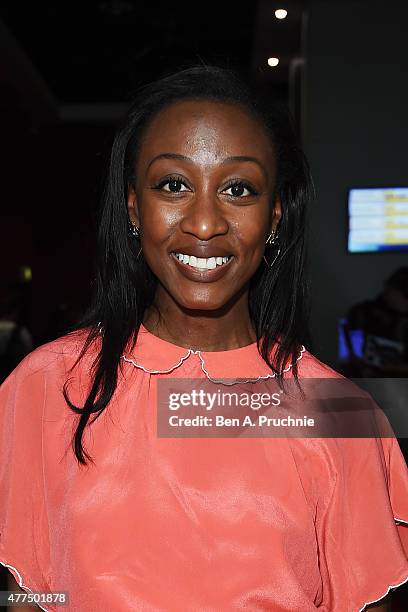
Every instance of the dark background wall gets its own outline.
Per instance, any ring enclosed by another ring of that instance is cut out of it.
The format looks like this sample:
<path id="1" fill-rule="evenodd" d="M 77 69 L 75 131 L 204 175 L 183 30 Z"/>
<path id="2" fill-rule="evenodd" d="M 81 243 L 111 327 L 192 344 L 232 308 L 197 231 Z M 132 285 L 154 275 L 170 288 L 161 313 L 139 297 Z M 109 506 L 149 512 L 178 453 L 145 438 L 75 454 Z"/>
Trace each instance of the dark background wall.
<path id="1" fill-rule="evenodd" d="M 57 320 L 77 318 L 88 302 L 92 289 L 96 215 L 110 146 L 117 123 L 124 112 L 135 88 L 187 63 L 220 62 L 238 70 L 266 94 L 288 102 L 288 74 L 290 62 L 299 52 L 302 2 L 290 0 L 286 3 L 289 13 L 287 19 L 281 22 L 274 17 L 274 8 L 268 0 L 253 2 L 243 11 L 231 10 L 231 6 L 211 0 L 200 10 L 189 2 L 169 2 L 142 3 L 135 0 L 92 0 L 85 2 L 27 4 L 22 20 L 20 6 L 11 0 L 6 0 L 0 7 L 0 147 L 1 166 L 0 203 L 0 283 L 19 280 L 23 265 L 32 270 L 32 280 L 24 289 L 23 317 L 37 345 L 64 333 Z M 265 61 L 271 55 L 280 55 L 280 66 L 272 70 Z"/>
<path id="2" fill-rule="evenodd" d="M 321 359 L 335 365 L 337 354 L 337 321 L 353 303 L 375 295 L 381 290 L 383 282 L 396 267 L 408 264 L 407 254 L 374 253 L 370 254 L 346 254 L 347 192 L 349 187 L 368 186 L 398 187 L 408 185 L 408 50 L 407 43 L 408 3 L 394 0 L 386 3 L 375 0 L 322 1 L 314 0 L 309 5 L 306 50 L 306 71 L 304 83 L 304 139 L 316 186 L 317 199 L 311 210 L 310 225 L 311 273 L 313 304 L 312 329 L 315 343 L 314 350 Z"/>

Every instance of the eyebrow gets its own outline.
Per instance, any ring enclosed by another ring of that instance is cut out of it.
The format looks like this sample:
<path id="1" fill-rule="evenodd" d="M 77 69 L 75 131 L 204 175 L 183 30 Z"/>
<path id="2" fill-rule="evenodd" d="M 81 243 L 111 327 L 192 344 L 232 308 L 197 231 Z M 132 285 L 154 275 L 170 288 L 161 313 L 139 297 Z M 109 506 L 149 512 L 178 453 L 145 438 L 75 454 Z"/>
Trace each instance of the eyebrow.
<path id="1" fill-rule="evenodd" d="M 222 160 L 221 165 L 222 165 L 234 162 L 252 162 L 258 165 L 261 169 L 266 178 L 267 176 L 267 172 L 265 168 L 261 162 L 255 157 L 249 156 L 231 156 Z M 193 163 L 192 159 L 186 156 L 180 154 L 172 153 L 163 153 L 154 157 L 149 163 L 148 168 L 158 159 L 170 159 L 189 162 Z"/>

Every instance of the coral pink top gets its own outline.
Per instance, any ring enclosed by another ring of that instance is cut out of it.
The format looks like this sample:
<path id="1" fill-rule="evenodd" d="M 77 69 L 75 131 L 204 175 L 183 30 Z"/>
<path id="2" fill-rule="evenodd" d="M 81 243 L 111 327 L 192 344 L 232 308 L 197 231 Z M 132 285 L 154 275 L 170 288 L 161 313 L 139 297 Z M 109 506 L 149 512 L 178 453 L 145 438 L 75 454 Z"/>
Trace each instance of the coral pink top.
<path id="1" fill-rule="evenodd" d="M 168 376 L 196 378 L 256 378 L 272 374 L 257 351 L 256 343 L 226 351 L 209 352 L 188 350 L 156 337 L 142 326 L 134 352 L 123 357 L 123 373 L 111 404 L 85 432 L 84 445 L 96 464 L 79 465 L 69 444 L 78 418 L 67 406 L 60 390 L 81 346 L 80 338 L 69 335 L 37 348 L 22 361 L 0 388 L 0 559 L 25 591 L 69 592 L 69 606 L 41 602 L 42 610 L 83 612 L 142 611 L 200 612 L 241 611 L 357 612 L 408 580 L 408 471 L 396 438 L 159 438 L 156 433 L 156 403 L 157 379 Z M 69 394 L 72 401 L 83 401 L 89 382 L 89 370 L 94 354 L 90 353 L 73 373 Z M 298 360 L 300 377 L 341 377 L 304 349 Z"/>

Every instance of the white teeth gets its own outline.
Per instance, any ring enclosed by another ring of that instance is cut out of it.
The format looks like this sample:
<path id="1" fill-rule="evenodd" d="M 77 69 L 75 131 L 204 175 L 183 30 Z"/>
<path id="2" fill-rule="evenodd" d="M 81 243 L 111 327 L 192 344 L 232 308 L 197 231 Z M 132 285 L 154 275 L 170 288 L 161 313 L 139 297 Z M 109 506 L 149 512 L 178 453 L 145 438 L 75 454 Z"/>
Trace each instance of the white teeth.
<path id="1" fill-rule="evenodd" d="M 203 258 L 199 258 L 180 253 L 175 253 L 175 255 L 179 261 L 185 264 L 189 265 L 198 269 L 214 269 L 218 266 L 226 264 L 230 257 L 223 257 L 219 256 L 217 257 Z"/>

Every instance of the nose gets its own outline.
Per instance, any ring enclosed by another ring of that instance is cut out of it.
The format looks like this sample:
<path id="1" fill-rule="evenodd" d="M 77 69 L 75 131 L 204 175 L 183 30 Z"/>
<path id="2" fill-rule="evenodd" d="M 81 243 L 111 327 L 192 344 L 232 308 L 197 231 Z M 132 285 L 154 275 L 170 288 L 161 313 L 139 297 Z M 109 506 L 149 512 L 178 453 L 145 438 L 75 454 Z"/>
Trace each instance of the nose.
<path id="1" fill-rule="evenodd" d="M 229 226 L 225 213 L 222 209 L 223 204 L 218 199 L 216 194 L 206 192 L 204 193 L 197 193 L 187 210 L 180 224 L 181 228 L 183 232 L 192 234 L 200 240 L 206 241 L 217 235 L 227 234 Z"/>

